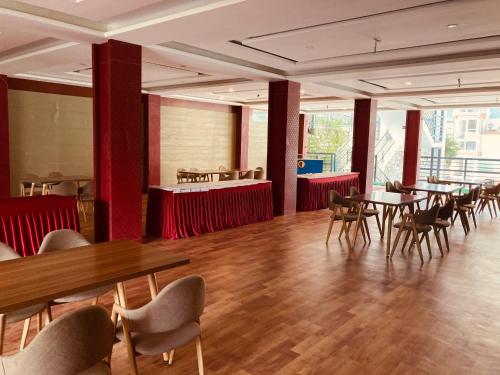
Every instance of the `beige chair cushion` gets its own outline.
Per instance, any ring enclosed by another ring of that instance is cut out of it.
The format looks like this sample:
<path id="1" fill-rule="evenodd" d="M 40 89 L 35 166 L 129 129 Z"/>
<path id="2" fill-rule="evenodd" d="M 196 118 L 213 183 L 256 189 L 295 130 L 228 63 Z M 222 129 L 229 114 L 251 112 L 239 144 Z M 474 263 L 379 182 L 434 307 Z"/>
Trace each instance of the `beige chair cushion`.
<path id="1" fill-rule="evenodd" d="M 99 306 L 89 306 L 65 315 L 55 320 L 38 334 L 28 347 L 14 355 L 0 357 L 0 374 L 11 375 L 27 374 L 34 375 L 73 375 L 82 373 L 86 375 L 93 374 L 109 374 L 109 372 L 102 372 L 102 366 L 94 367 L 100 364 L 104 358 L 110 354 L 112 348 L 114 336 L 114 326 L 105 309 Z M 99 372 L 85 372 L 90 370 Z"/>
<path id="2" fill-rule="evenodd" d="M 416 228 L 418 233 L 429 232 L 433 229 L 432 228 L 430 225 L 424 225 L 416 224 Z M 405 230 L 412 230 L 413 227 L 411 223 L 406 223 L 404 227 Z M 401 222 L 394 224 L 395 229 L 396 228 L 400 228 L 400 227 L 402 223 Z"/>
<path id="3" fill-rule="evenodd" d="M 176 330 L 165 332 L 144 334 L 136 333 L 132 333 L 133 346 L 137 353 L 145 355 L 157 355 L 178 348 L 187 344 L 201 335 L 201 328 L 199 323 L 193 322 L 184 325 Z M 117 326 L 117 331 L 116 336 L 120 341 L 124 342 L 125 340 L 121 323 L 120 321 Z"/>

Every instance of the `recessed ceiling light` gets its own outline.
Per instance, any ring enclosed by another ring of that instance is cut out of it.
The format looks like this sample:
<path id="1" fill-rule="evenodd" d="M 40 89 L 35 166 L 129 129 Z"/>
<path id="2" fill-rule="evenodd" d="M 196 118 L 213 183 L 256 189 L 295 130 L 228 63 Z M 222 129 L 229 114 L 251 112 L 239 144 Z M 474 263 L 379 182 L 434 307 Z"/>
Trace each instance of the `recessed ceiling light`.
<path id="1" fill-rule="evenodd" d="M 234 88 L 229 88 L 228 91 L 230 92 L 234 92 Z"/>
<path id="2" fill-rule="evenodd" d="M 404 85 L 410 86 L 408 85 L 412 85 L 412 82 L 408 81 L 404 83 L 406 84 Z"/>
<path id="3" fill-rule="evenodd" d="M 219 98 L 220 100 L 224 100 L 224 96 L 220 96 Z"/>
<path id="4" fill-rule="evenodd" d="M 300 93 L 303 94 L 305 93 L 305 90 L 301 89 L 303 90 L 300 90 Z"/>
<path id="5" fill-rule="evenodd" d="M 457 27 L 459 25 L 457 24 L 449 24 L 448 23 L 447 28 L 452 29 Z"/>
<path id="6" fill-rule="evenodd" d="M 305 48 L 308 49 L 313 49 L 316 48 L 312 45 L 306 45 Z"/>

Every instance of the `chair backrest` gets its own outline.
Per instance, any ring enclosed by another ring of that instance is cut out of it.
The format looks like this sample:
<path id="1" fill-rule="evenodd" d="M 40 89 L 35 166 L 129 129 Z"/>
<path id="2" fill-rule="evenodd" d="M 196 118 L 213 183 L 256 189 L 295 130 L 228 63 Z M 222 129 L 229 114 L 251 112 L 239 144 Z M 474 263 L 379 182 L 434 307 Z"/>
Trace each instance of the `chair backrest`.
<path id="1" fill-rule="evenodd" d="M 472 203 L 473 191 L 472 189 L 469 193 L 463 195 L 455 198 L 456 206 L 459 207 L 463 206 L 463 205 Z"/>
<path id="2" fill-rule="evenodd" d="M 454 210 L 455 202 L 455 198 L 450 198 L 445 205 L 440 208 L 438 213 L 438 217 L 443 220 L 449 220 L 453 214 Z"/>
<path id="3" fill-rule="evenodd" d="M 90 306 L 65 314 L 52 322 L 37 335 L 27 348 L 11 356 L 0 357 L 0 374 L 9 375 L 26 374 L 49 375 L 76 375 L 95 366 L 111 353 L 114 337 L 114 326 L 106 310 L 100 306 Z"/>
<path id="4" fill-rule="evenodd" d="M 350 188 L 350 196 L 359 195 L 360 193 L 358 189 L 356 187 L 352 186 Z"/>
<path id="5" fill-rule="evenodd" d="M 481 188 L 480 186 L 476 186 L 473 190 L 472 188 L 472 201 L 474 202 L 478 201 L 480 196 Z"/>
<path id="6" fill-rule="evenodd" d="M 205 303 L 205 283 L 203 278 L 198 275 L 192 275 L 177 280 L 167 285 L 152 301 L 138 309 L 126 311 L 126 316 L 129 320 L 130 328 L 131 332 L 150 333 L 157 333 L 169 331 L 176 329 L 188 323 L 199 322 L 201 316 L 203 312 Z"/>
<path id="7" fill-rule="evenodd" d="M 219 175 L 219 181 L 236 180 L 240 179 L 239 178 L 239 172 L 237 171 L 233 171 L 235 172 L 231 172 L 221 175 Z"/>
<path id="8" fill-rule="evenodd" d="M 339 193 L 335 190 L 330 190 L 329 193 L 329 209 L 332 210 L 337 206 L 339 205 L 346 208 L 351 208 L 353 204 L 352 200 L 349 199 L 344 197 Z"/>
<path id="9" fill-rule="evenodd" d="M 264 169 L 261 167 L 257 167 L 254 171 L 254 179 L 256 179 L 260 180 L 264 178 Z"/>
<path id="10" fill-rule="evenodd" d="M 78 194 L 78 187 L 76 183 L 69 181 L 65 181 L 58 184 L 52 186 L 51 190 L 51 194 L 53 195 L 68 196 L 77 196 Z"/>
<path id="11" fill-rule="evenodd" d="M 396 191 L 397 192 L 402 193 L 406 193 L 407 191 L 407 190 L 401 182 L 397 180 L 395 180 L 393 184 L 393 186 Z"/>
<path id="12" fill-rule="evenodd" d="M 438 216 L 438 215 L 440 208 L 440 206 L 441 205 L 437 204 L 430 208 L 430 209 L 417 212 L 414 216 L 416 225 L 417 224 L 424 225 L 430 225 L 434 224 Z"/>
<path id="13" fill-rule="evenodd" d="M 92 182 L 88 182 L 79 189 L 79 194 L 85 196 L 90 197 L 94 195 L 94 183 Z"/>
<path id="14" fill-rule="evenodd" d="M 219 172 L 220 171 L 226 171 L 227 169 L 225 166 L 221 165 L 218 167 Z"/>
<path id="15" fill-rule="evenodd" d="M 389 181 L 387 181 L 385 185 L 386 189 L 386 192 L 398 192 L 396 188 L 395 188 L 393 183 Z"/>
<path id="16" fill-rule="evenodd" d="M 439 181 L 438 177 L 433 175 L 434 176 L 428 176 L 427 178 L 427 182 L 430 183 L 439 183 Z"/>
<path id="17" fill-rule="evenodd" d="M 250 170 L 245 173 L 245 174 L 240 177 L 240 179 L 254 179 L 255 173 L 253 170 Z"/>
<path id="18" fill-rule="evenodd" d="M 63 175 L 62 173 L 57 171 L 52 171 L 54 172 L 50 172 L 48 175 L 48 177 L 62 177 Z"/>
<path id="19" fill-rule="evenodd" d="M 39 249 L 38 254 L 41 254 L 49 252 L 54 251 L 83 246 L 90 245 L 90 241 L 86 240 L 84 236 L 78 232 L 72 230 L 66 229 L 62 229 L 60 230 L 52 231 L 45 236 L 41 244 Z"/>
<path id="20" fill-rule="evenodd" d="M 13 249 L 11 247 L 4 243 L 0 242 L 0 261 L 4 261 L 9 260 L 21 258 L 21 256 Z"/>

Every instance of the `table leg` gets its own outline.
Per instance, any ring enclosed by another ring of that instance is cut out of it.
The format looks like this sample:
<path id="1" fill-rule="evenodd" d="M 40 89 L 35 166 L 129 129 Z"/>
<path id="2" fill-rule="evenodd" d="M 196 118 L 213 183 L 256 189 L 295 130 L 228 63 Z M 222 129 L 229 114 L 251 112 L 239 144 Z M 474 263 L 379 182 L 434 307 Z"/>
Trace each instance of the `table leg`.
<path id="1" fill-rule="evenodd" d="M 391 245 L 391 237 L 393 221 L 393 207 L 391 206 L 387 206 L 388 223 L 387 232 L 387 242 L 386 257 L 390 257 Z"/>
<path id="2" fill-rule="evenodd" d="M 30 192 L 30 196 L 34 196 L 35 183 L 32 183 L 31 186 Z"/>
<path id="3" fill-rule="evenodd" d="M 383 205 L 383 209 L 382 224 L 381 239 L 385 238 L 384 237 L 385 231 L 386 220 L 387 214 L 387 206 L 385 205 Z"/>
<path id="4" fill-rule="evenodd" d="M 433 197 L 431 192 L 428 192 L 427 195 L 426 210 L 429 208 L 430 201 L 432 198 Z"/>

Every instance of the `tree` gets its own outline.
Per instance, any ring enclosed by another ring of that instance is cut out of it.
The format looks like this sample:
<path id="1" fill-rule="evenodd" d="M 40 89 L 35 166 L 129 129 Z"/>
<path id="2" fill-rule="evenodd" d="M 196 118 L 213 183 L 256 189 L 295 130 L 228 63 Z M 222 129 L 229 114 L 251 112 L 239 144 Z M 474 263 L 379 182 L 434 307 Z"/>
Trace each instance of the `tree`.
<path id="1" fill-rule="evenodd" d="M 347 142 L 348 138 L 348 132 L 342 120 L 325 117 L 316 116 L 314 127 L 312 133 L 308 135 L 308 151 L 314 153 L 335 153 L 341 146 Z"/>
<path id="2" fill-rule="evenodd" d="M 446 135 L 445 144 L 445 157 L 455 157 L 460 149 L 460 146 L 456 140 L 450 135 Z"/>

